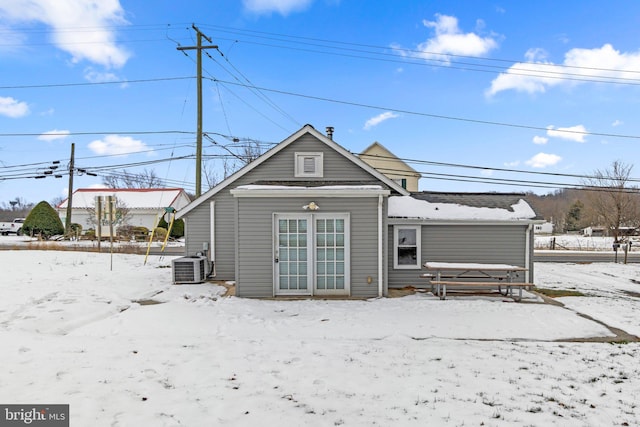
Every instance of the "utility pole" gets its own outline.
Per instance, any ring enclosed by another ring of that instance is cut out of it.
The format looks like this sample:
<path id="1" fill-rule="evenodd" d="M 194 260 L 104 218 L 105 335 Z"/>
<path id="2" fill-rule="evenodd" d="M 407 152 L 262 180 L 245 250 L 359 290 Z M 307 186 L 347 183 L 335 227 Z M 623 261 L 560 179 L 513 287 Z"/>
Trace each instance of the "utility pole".
<path id="1" fill-rule="evenodd" d="M 69 174 L 68 195 L 66 215 L 65 224 L 65 231 L 68 237 L 71 233 L 71 227 L 72 205 L 73 186 L 74 164 L 74 155 L 75 145 L 73 142 L 71 145 L 71 153 L 69 167 Z"/>
<path id="2" fill-rule="evenodd" d="M 202 49 L 217 49 L 218 45 L 202 46 L 202 40 L 203 36 L 209 43 L 213 43 L 211 39 L 200 31 L 193 23 L 192 28 L 196 31 L 197 39 L 197 46 L 181 47 L 182 46 L 176 48 L 181 51 L 190 50 L 197 50 L 197 118 L 196 165 L 196 197 L 201 196 L 201 178 L 202 156 L 202 80 Z"/>

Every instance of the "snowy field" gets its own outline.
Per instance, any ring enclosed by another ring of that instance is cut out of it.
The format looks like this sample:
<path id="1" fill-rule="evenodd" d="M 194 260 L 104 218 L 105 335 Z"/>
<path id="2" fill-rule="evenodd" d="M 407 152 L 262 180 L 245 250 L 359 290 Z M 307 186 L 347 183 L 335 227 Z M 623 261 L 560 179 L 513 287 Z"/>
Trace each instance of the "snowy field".
<path id="1" fill-rule="evenodd" d="M 170 257 L 153 257 L 143 266 L 144 256 L 119 254 L 111 255 L 81 252 L 19 250 L 0 252 L 2 269 L 0 309 L 0 403 L 70 403 L 71 426 L 376 426 L 610 426 L 640 426 L 640 343 L 573 342 L 569 340 L 596 337 L 613 338 L 613 333 L 601 324 L 578 315 L 582 313 L 630 333 L 640 335 L 640 265 L 603 264 L 536 264 L 536 282 L 540 287 L 579 290 L 587 296 L 558 298 L 567 308 L 543 303 L 530 293 L 522 304 L 498 297 L 453 297 L 443 302 L 429 294 L 361 301 L 315 300 L 283 301 L 220 297 L 226 289 L 213 284 L 171 286 Z"/>

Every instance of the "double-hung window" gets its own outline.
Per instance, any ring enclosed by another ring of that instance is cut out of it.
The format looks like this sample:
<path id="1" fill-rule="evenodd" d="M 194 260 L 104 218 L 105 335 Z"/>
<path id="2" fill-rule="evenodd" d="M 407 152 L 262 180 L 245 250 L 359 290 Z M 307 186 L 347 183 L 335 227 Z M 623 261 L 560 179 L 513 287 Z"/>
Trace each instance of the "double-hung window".
<path id="1" fill-rule="evenodd" d="M 421 251 L 421 226 L 414 226 L 396 225 L 394 228 L 394 269 L 420 269 Z"/>

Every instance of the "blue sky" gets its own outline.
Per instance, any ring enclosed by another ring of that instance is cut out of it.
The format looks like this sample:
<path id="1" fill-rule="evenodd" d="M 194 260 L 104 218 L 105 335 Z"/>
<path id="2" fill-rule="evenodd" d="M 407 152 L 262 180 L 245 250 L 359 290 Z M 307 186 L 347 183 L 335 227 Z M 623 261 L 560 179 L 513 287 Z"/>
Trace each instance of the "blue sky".
<path id="1" fill-rule="evenodd" d="M 616 159 L 632 165 L 639 156 L 640 124 L 636 118 L 640 93 L 640 4 L 634 1 L 441 1 L 251 0 L 237 1 L 17 0 L 0 3 L 0 205 L 18 197 L 28 202 L 51 201 L 67 194 L 71 143 L 75 143 L 75 167 L 98 174 L 96 178 L 76 171 L 73 188 L 99 186 L 104 175 L 152 170 L 169 186 L 195 190 L 196 68 L 194 51 L 180 51 L 176 48 L 196 45 L 192 22 L 219 47 L 203 56 L 204 149 L 206 175 L 221 180 L 234 161 L 227 157 L 251 141 L 267 149 L 308 123 L 323 131 L 327 125 L 335 127 L 334 140 L 356 154 L 376 140 L 424 174 L 420 189 L 438 191 L 522 191 L 549 192 L 560 186 L 581 184 L 581 177 L 609 167 Z M 33 179 L 51 166 L 59 160 L 61 178 Z"/>

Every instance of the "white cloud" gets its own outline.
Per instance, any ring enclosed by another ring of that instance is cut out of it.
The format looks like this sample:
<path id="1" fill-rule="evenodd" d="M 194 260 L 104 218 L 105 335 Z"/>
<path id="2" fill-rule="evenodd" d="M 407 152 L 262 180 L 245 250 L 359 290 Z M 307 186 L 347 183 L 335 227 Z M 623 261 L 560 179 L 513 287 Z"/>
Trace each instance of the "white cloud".
<path id="1" fill-rule="evenodd" d="M 547 135 L 551 137 L 574 141 L 576 142 L 583 143 L 585 142 L 585 138 L 588 134 L 586 128 L 582 125 L 577 125 L 570 127 L 560 127 L 556 129 L 552 126 L 547 126 Z"/>
<path id="2" fill-rule="evenodd" d="M 29 108 L 27 103 L 19 101 L 11 97 L 0 97 L 0 114 L 12 118 L 17 118 L 25 116 L 29 113 Z"/>
<path id="3" fill-rule="evenodd" d="M 484 37 L 472 32 L 463 33 L 458 26 L 458 22 L 457 17 L 438 14 L 435 14 L 436 20 L 434 21 L 423 20 L 423 24 L 428 28 L 433 28 L 436 36 L 416 46 L 419 51 L 418 57 L 425 59 L 437 59 L 442 60 L 448 63 L 449 59 L 446 55 L 480 56 L 485 55 L 493 49 L 497 48 L 498 44 L 494 38 L 488 36 Z M 479 21 L 480 26 L 483 26 L 482 21 Z"/>
<path id="4" fill-rule="evenodd" d="M 616 127 L 621 125 L 624 124 L 623 122 L 619 120 L 615 120 L 612 124 L 611 126 Z"/>
<path id="5" fill-rule="evenodd" d="M 493 176 L 493 175 L 495 171 L 491 169 L 483 169 L 480 173 L 482 176 L 489 177 Z"/>
<path id="6" fill-rule="evenodd" d="M 148 146 L 141 141 L 127 136 L 113 135 L 107 135 L 101 140 L 95 140 L 88 144 L 88 147 L 95 153 L 101 155 L 125 155 L 148 150 Z"/>
<path id="7" fill-rule="evenodd" d="M 521 162 L 517 160 L 515 161 L 510 162 L 506 162 L 505 161 L 504 166 L 509 167 L 514 167 L 519 165 L 520 163 Z"/>
<path id="8" fill-rule="evenodd" d="M 533 138 L 533 142 L 534 144 L 543 145 L 547 143 L 548 142 L 548 138 L 539 136 L 534 136 Z"/>
<path id="9" fill-rule="evenodd" d="M 0 2 L 0 15 L 4 20 L 4 26 L 9 22 L 38 22 L 48 25 L 52 30 L 52 40 L 58 48 L 67 52 L 72 55 L 72 62 L 76 63 L 85 60 L 110 68 L 119 68 L 123 66 L 131 55 L 126 49 L 116 44 L 113 26 L 127 24 L 119 0 L 21 0 Z"/>
<path id="10" fill-rule="evenodd" d="M 120 80 L 120 78 L 115 74 L 111 72 L 103 72 L 95 70 L 93 67 L 87 67 L 84 71 L 84 78 L 88 81 L 92 83 L 98 83 L 111 82 Z"/>
<path id="11" fill-rule="evenodd" d="M 383 113 L 368 120 L 367 120 L 364 126 L 364 130 L 368 130 L 387 120 L 399 117 L 398 115 L 392 112 L 385 112 Z"/>
<path id="12" fill-rule="evenodd" d="M 554 154 L 541 153 L 537 154 L 530 159 L 525 162 L 528 165 L 534 168 L 543 168 L 554 165 L 561 161 L 562 159 L 561 157 Z"/>
<path id="13" fill-rule="evenodd" d="M 292 12 L 296 12 L 304 10 L 308 8 L 312 2 L 312 0 L 243 0 L 243 5 L 246 11 L 258 14 L 268 14 L 273 12 L 277 12 L 283 16 L 285 16 Z"/>
<path id="14" fill-rule="evenodd" d="M 531 52 L 541 52 L 537 49 L 529 50 L 525 56 L 528 62 L 514 64 L 506 72 L 502 73 L 491 82 L 491 87 L 484 93 L 488 96 L 492 96 L 502 91 L 509 90 L 531 93 L 544 93 L 547 89 L 555 86 L 584 84 L 588 81 L 607 79 L 636 79 L 637 75 L 634 70 L 640 69 L 640 51 L 628 53 L 622 53 L 616 50 L 609 44 L 605 44 L 601 48 L 587 49 L 575 48 L 568 51 L 562 64 L 557 65 L 538 55 L 531 56 Z M 571 80 L 566 78 L 571 76 Z"/>
<path id="15" fill-rule="evenodd" d="M 67 130 L 59 130 L 55 129 L 50 131 L 45 132 L 39 136 L 38 135 L 38 140 L 47 141 L 52 141 L 60 139 L 64 139 L 68 137 L 71 131 Z"/>

